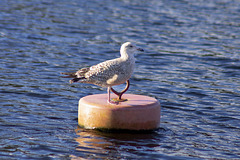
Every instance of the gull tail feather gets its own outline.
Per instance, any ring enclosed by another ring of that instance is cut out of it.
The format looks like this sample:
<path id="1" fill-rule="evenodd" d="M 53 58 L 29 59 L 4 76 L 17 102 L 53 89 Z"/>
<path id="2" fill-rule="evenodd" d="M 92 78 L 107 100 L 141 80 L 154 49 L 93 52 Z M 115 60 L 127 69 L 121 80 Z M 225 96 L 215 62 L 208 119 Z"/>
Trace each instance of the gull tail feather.
<path id="1" fill-rule="evenodd" d="M 65 76 L 60 76 L 63 78 L 77 78 L 77 74 L 76 76 L 75 72 L 71 72 L 71 73 L 66 72 L 64 73 L 60 73 L 63 75 L 67 75 Z"/>
<path id="2" fill-rule="evenodd" d="M 68 82 L 71 84 L 75 82 L 78 82 L 80 80 L 85 79 L 85 77 L 82 77 L 78 78 L 74 78 Z"/>
<path id="3" fill-rule="evenodd" d="M 60 73 L 67 76 L 62 76 L 62 78 L 74 78 L 70 80 L 69 83 L 71 84 L 75 82 L 78 82 L 80 80 L 85 79 L 85 77 L 78 77 L 75 72 L 73 73 L 74 72 L 70 73 Z"/>

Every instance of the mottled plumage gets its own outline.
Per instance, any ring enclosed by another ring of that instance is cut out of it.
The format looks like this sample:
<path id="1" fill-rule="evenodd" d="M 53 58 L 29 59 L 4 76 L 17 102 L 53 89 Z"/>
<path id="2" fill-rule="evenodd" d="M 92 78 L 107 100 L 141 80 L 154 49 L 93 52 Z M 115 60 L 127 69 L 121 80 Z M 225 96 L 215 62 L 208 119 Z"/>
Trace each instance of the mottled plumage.
<path id="1" fill-rule="evenodd" d="M 109 97 L 108 102 L 113 103 L 115 102 L 110 101 L 110 90 L 112 86 L 119 85 L 127 81 L 131 76 L 133 72 L 135 63 L 134 53 L 138 50 L 143 51 L 142 49 L 138 48 L 130 42 L 125 42 L 121 47 L 120 51 L 121 57 L 114 59 L 105 61 L 96 65 L 92 66 L 88 68 L 83 68 L 74 73 L 62 73 L 66 75 L 65 78 L 73 78 L 70 82 L 70 83 L 77 82 L 94 84 L 103 87 L 108 87 L 108 89 Z"/>

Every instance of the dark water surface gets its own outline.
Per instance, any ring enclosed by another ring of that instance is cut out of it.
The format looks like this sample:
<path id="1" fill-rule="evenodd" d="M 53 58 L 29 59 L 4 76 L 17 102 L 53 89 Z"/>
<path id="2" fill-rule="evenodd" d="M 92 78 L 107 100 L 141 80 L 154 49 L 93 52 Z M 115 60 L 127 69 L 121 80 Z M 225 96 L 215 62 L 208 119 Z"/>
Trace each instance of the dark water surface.
<path id="1" fill-rule="evenodd" d="M 0 107 L 0 159 L 100 159 L 240 159 L 240 0 L 200 0 L 196 1 L 186 0 L 104 0 L 100 1 L 62 0 L 57 1 L 51 0 L 38 1 L 30 0 L 1 0 L 0 11 Z M 130 80 L 132 84 L 128 93 L 145 95 L 157 98 L 162 104 L 162 116 L 160 129 L 151 133 L 140 134 L 126 133 L 107 133 L 86 130 L 78 127 L 77 120 L 78 99 L 91 94 L 106 93 L 106 89 L 92 85 L 78 84 L 68 85 L 68 80 L 60 78 L 60 72 L 73 71 L 81 67 L 95 64 L 108 59 L 116 58 L 119 54 L 120 45 L 126 41 L 130 41 L 145 49 L 145 53 L 137 55 L 137 61 L 135 73 Z"/>

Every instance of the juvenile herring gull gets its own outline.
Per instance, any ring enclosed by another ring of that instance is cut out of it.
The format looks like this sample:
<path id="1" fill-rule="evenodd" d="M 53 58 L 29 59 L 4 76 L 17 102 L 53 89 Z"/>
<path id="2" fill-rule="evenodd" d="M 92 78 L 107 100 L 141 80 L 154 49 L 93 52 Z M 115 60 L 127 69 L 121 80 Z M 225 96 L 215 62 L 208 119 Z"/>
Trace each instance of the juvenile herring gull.
<path id="1" fill-rule="evenodd" d="M 76 82 L 87 83 L 97 85 L 103 87 L 107 87 L 108 94 L 108 98 L 107 102 L 111 104 L 118 104 L 118 102 L 112 101 L 110 98 L 110 94 L 112 86 L 123 84 L 124 82 L 128 81 L 132 74 L 134 69 L 135 62 L 134 53 L 138 51 L 143 51 L 143 49 L 139 48 L 137 48 L 134 44 L 130 42 L 125 42 L 121 47 L 120 52 L 121 56 L 118 58 L 110 60 L 105 61 L 93 66 L 87 68 L 83 68 L 74 73 L 61 73 L 68 76 L 63 77 L 66 78 L 74 78 L 69 82 L 72 83 Z"/>

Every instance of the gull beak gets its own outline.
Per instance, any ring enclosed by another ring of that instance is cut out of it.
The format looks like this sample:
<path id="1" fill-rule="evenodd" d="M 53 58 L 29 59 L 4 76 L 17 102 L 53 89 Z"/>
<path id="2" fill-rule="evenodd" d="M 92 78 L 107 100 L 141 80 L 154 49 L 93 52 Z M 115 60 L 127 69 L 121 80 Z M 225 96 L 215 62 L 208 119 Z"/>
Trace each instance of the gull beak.
<path id="1" fill-rule="evenodd" d="M 138 51 L 144 52 L 144 50 L 140 48 L 137 48 Z"/>

